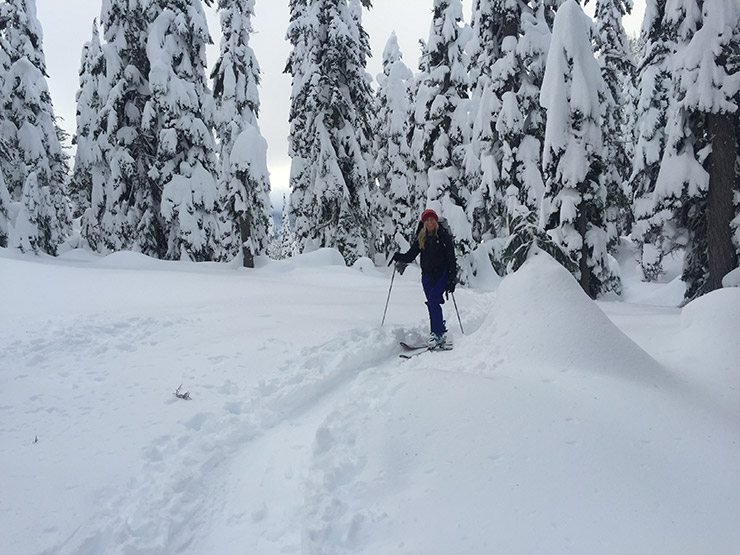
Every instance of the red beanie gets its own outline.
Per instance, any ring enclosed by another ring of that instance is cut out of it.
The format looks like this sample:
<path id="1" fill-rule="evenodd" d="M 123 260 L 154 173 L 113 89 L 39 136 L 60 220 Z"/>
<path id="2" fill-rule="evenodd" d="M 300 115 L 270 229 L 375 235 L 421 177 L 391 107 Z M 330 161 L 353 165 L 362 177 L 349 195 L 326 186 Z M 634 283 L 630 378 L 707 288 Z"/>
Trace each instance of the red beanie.
<path id="1" fill-rule="evenodd" d="M 438 221 L 438 216 L 435 211 L 431 209 L 427 209 L 422 213 L 421 217 L 421 221 L 423 222 L 430 217 L 437 221 Z"/>

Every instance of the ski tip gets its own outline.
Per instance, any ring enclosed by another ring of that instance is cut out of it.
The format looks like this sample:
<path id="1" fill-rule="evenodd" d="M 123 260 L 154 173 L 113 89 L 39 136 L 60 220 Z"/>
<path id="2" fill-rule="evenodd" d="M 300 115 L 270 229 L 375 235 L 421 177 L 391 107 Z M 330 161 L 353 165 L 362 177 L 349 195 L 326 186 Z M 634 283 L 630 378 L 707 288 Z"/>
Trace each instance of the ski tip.
<path id="1" fill-rule="evenodd" d="M 416 350 L 426 348 L 428 347 L 425 345 L 415 345 L 404 341 L 400 341 L 399 343 L 401 347 L 402 347 L 407 350 Z"/>

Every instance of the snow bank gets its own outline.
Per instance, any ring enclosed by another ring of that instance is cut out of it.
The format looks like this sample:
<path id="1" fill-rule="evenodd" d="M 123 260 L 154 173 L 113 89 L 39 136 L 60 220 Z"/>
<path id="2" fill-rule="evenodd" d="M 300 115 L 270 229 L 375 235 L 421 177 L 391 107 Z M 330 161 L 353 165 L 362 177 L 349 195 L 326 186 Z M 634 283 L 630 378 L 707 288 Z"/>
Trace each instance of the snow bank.
<path id="1" fill-rule="evenodd" d="M 329 248 L 323 248 L 317 250 L 301 254 L 297 256 L 277 261 L 272 261 L 265 267 L 270 271 L 290 271 L 302 268 L 318 268 L 334 266 L 346 267 L 344 259 L 337 249 Z"/>
<path id="2" fill-rule="evenodd" d="M 675 253 L 665 257 L 662 261 L 664 273 L 658 281 L 652 282 L 644 281 L 644 276 L 639 262 L 640 254 L 634 242 L 623 237 L 620 241 L 617 253 L 615 255 L 621 269 L 622 282 L 623 286 L 621 300 L 626 303 L 641 304 L 656 306 L 677 307 L 682 303 L 686 288 L 685 284 L 681 281 L 682 267 L 684 258 L 683 253 Z"/>
<path id="3" fill-rule="evenodd" d="M 366 257 L 359 257 L 352 266 L 352 268 L 363 273 L 373 275 L 381 275 L 381 270 L 384 268 L 377 268 L 375 264 L 370 258 Z"/>
<path id="4" fill-rule="evenodd" d="M 157 270 L 170 269 L 178 265 L 189 270 L 193 269 L 191 265 L 187 265 L 183 266 L 179 261 L 170 261 L 153 258 L 140 253 L 128 251 L 119 251 L 106 256 L 94 263 L 95 267 L 113 269 L 152 269 Z"/>
<path id="5" fill-rule="evenodd" d="M 540 365 L 565 371 L 575 369 L 603 371 L 623 377 L 637 378 L 654 377 L 661 373 L 660 365 L 618 329 L 582 290 L 572 275 L 546 253 L 540 252 L 533 256 L 516 272 L 506 277 L 499 287 L 490 315 L 477 332 L 477 336 L 494 346 L 500 353 L 503 361 L 526 367 Z"/>
<path id="6" fill-rule="evenodd" d="M 635 304 L 643 304 L 657 306 L 677 307 L 683 302 L 686 289 L 686 286 L 679 276 L 667 283 L 630 282 L 623 290 L 623 300 Z"/>
<path id="7" fill-rule="evenodd" d="M 681 322 L 682 331 L 687 335 L 691 335 L 713 346 L 720 346 L 733 349 L 739 355 L 735 358 L 740 361 L 740 344 L 737 340 L 740 335 L 740 288 L 725 288 L 714 291 L 696 299 L 685 306 L 682 311 Z"/>
<path id="8" fill-rule="evenodd" d="M 681 313 L 681 346 L 688 353 L 701 354 L 704 361 L 711 361 L 712 367 L 721 371 L 730 370 L 736 374 L 740 363 L 740 325 L 740 288 L 731 287 L 717 290 L 696 299 L 685 306 Z M 710 364 L 706 362 L 699 371 L 707 371 Z M 740 378 L 737 383 L 740 387 Z"/>
<path id="9" fill-rule="evenodd" d="M 722 279 L 723 287 L 740 287 L 740 268 L 736 268 L 736 269 L 730 272 Z"/>

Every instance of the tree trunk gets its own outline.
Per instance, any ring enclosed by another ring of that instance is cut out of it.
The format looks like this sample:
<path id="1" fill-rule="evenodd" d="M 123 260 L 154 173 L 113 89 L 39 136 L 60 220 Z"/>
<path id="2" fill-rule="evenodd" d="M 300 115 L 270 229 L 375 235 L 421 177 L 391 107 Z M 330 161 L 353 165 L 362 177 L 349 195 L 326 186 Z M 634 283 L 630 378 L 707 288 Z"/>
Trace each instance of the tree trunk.
<path id="1" fill-rule="evenodd" d="M 251 224 L 248 217 L 245 215 L 239 220 L 239 226 L 241 239 L 243 258 L 243 267 L 254 268 L 254 254 L 251 247 Z"/>
<path id="2" fill-rule="evenodd" d="M 732 239 L 731 222 L 734 217 L 733 192 L 737 151 L 737 143 L 731 114 L 719 114 L 709 113 L 708 118 L 708 128 L 712 142 L 712 151 L 709 157 L 709 182 L 707 216 L 708 265 L 709 269 L 708 290 L 715 290 L 722 287 L 722 280 L 725 275 L 737 267 L 738 262 Z"/>
<path id="3" fill-rule="evenodd" d="M 586 203 L 582 200 L 579 205 L 577 215 L 576 224 L 577 230 L 582 239 L 582 244 L 579 263 L 580 277 L 579 282 L 582 288 L 589 296 L 593 298 L 591 283 L 592 280 L 591 271 L 588 264 L 589 249 L 586 240 L 587 225 L 586 212 Z M 584 187 L 582 183 L 579 187 L 580 194 L 582 199 L 584 195 Z"/>

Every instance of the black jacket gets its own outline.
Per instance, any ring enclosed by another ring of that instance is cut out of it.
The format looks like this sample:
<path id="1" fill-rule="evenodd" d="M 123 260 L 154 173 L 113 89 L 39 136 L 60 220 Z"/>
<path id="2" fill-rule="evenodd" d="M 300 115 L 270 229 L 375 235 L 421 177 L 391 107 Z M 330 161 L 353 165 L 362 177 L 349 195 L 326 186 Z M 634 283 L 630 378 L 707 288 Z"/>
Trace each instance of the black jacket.
<path id="1" fill-rule="evenodd" d="M 442 224 L 438 224 L 436 234 L 427 236 L 424 249 L 420 249 L 418 235 L 424 225 L 420 223 L 417 229 L 417 234 L 408 252 L 397 255 L 395 259 L 400 263 L 411 263 L 420 252 L 421 254 L 420 264 L 423 275 L 435 280 L 440 277 L 447 268 L 448 280 L 452 281 L 456 280 L 457 270 L 454 248 L 454 242 L 451 235 Z"/>

